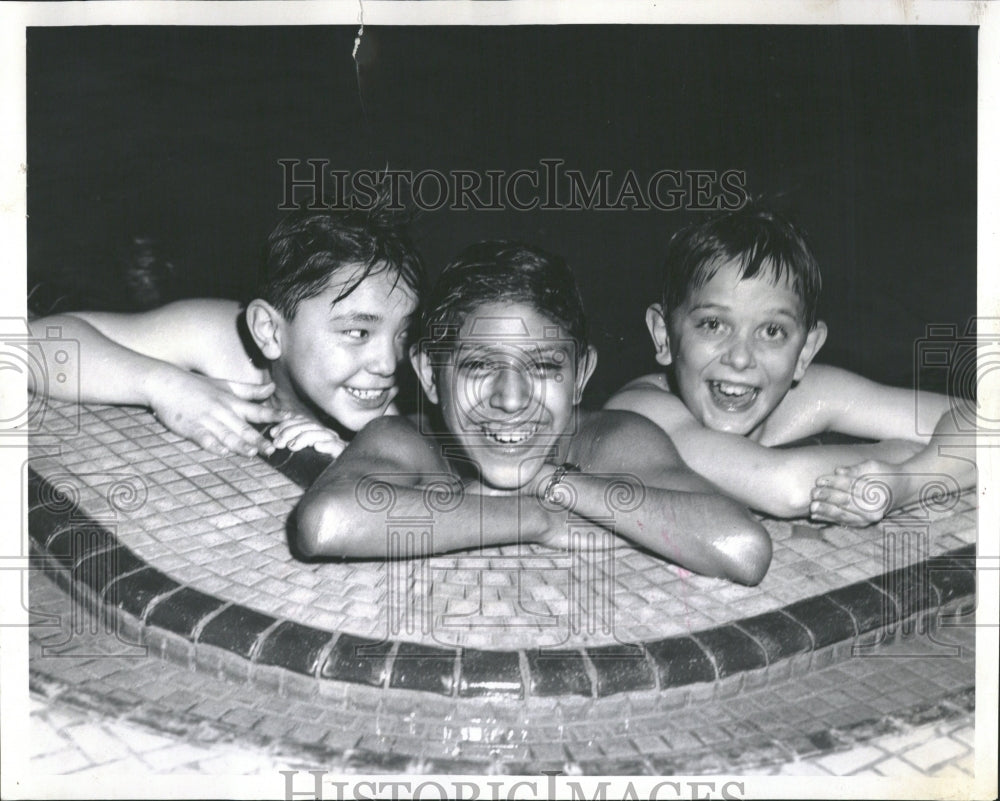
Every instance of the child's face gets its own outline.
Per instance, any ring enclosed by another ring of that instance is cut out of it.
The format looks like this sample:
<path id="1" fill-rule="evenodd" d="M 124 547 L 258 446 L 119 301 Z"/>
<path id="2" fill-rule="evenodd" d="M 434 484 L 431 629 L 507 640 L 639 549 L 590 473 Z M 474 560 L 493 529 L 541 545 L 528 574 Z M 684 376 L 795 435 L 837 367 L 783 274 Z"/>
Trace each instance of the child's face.
<path id="1" fill-rule="evenodd" d="M 438 404 L 449 432 L 456 436 L 466 453 L 479 464 L 483 484 L 499 489 L 517 489 L 532 480 L 563 439 L 571 436 L 576 431 L 576 407 L 596 363 L 596 353 L 590 348 L 578 364 L 575 344 L 558 324 L 531 306 L 519 303 L 494 303 L 482 305 L 468 316 L 459 332 L 458 340 L 444 365 L 433 368 L 424 353 L 414 358 L 421 381 L 430 400 Z"/>
<path id="2" fill-rule="evenodd" d="M 647 311 L 647 322 L 657 348 L 657 359 L 663 364 L 673 363 L 678 390 L 687 408 L 703 425 L 711 429 L 759 438 L 769 417 L 796 380 L 800 380 L 825 338 L 826 328 L 821 322 L 811 331 L 805 330 L 802 301 L 788 282 L 771 283 L 771 273 L 766 269 L 753 278 L 740 280 L 740 264 L 733 262 L 723 265 L 704 286 L 692 290 L 679 308 L 670 310 L 666 327 L 656 322 L 658 305 Z"/>
<path id="3" fill-rule="evenodd" d="M 280 318 L 277 333 L 280 354 L 272 364 L 272 378 L 276 382 L 278 399 L 286 408 L 317 407 L 349 430 L 358 430 L 373 419 L 382 415 L 397 393 L 396 368 L 404 353 L 409 321 L 417 306 L 417 298 L 389 269 L 367 277 L 347 298 L 334 302 L 338 295 L 356 279 L 358 268 L 345 268 L 335 274 L 326 289 L 318 295 L 301 302 L 291 320 Z"/>

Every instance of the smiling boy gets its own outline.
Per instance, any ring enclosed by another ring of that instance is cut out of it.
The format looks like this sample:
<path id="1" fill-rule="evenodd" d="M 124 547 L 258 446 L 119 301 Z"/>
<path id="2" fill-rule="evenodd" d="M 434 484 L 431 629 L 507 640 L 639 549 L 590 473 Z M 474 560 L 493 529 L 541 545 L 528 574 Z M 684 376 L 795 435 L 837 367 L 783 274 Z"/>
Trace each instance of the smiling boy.
<path id="1" fill-rule="evenodd" d="M 941 444 L 970 445 L 970 437 L 958 431 L 949 397 L 880 385 L 848 371 L 812 363 L 827 337 L 827 326 L 815 316 L 821 281 L 818 265 L 802 233 L 782 216 L 754 205 L 682 229 L 671 240 L 666 258 L 662 299 L 647 309 L 646 321 L 658 361 L 667 371 L 636 379 L 611 398 L 605 408 L 635 411 L 651 419 L 670 435 L 686 464 L 734 497 L 756 509 L 780 517 L 810 516 L 817 520 L 864 526 L 920 496 L 921 477 L 947 475 L 956 489 L 975 485 L 975 465 L 968 459 L 943 454 Z M 828 430 L 881 441 L 870 445 L 829 445 L 780 449 L 775 448 Z M 874 476 L 890 490 L 884 503 L 873 505 L 865 497 L 865 476 Z M 917 431 L 935 430 L 933 437 L 919 436 Z"/>
<path id="2" fill-rule="evenodd" d="M 42 344 L 45 330 L 58 325 L 63 338 L 79 341 L 80 362 L 77 376 L 36 389 L 62 400 L 148 406 L 166 427 L 215 453 L 271 453 L 276 446 L 296 449 L 310 445 L 336 456 L 345 446 L 337 430 L 347 436 L 393 408 L 396 368 L 405 351 L 407 333 L 423 281 L 423 266 L 400 223 L 380 209 L 367 212 L 350 210 L 298 211 L 281 220 L 268 239 L 265 267 L 256 297 L 244 307 L 237 301 L 215 299 L 181 300 L 148 312 L 133 314 L 81 312 L 38 319 L 29 325 Z M 268 439 L 251 424 L 277 423 Z"/>
<path id="3" fill-rule="evenodd" d="M 531 246 L 489 241 L 470 247 L 444 270 L 422 313 L 422 340 L 410 350 L 411 359 L 432 410 L 425 419 L 383 418 L 368 425 L 307 492 L 298 509 L 296 543 L 304 556 L 388 557 L 385 512 L 363 501 L 382 489 L 394 497 L 394 516 L 424 515 L 428 493 L 436 496 L 431 548 L 435 552 L 528 541 L 566 548 L 568 513 L 585 518 L 689 569 L 750 584 L 761 581 L 772 555 L 768 534 L 744 507 L 717 493 L 682 464 L 668 438 L 651 422 L 629 412 L 585 412 L 578 407 L 598 356 L 587 340 L 582 304 L 571 273 L 560 259 Z M 610 509 L 607 499 L 616 487 L 640 500 L 628 508 Z"/>

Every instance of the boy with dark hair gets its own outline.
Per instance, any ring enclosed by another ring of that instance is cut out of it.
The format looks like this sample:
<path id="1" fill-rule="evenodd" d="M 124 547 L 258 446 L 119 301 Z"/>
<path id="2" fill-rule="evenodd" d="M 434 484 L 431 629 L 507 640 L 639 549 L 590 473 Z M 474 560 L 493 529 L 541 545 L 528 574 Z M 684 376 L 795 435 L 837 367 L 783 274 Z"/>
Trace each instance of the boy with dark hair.
<path id="1" fill-rule="evenodd" d="M 684 466 L 666 436 L 642 417 L 626 412 L 584 412 L 578 405 L 596 363 L 596 351 L 588 343 L 582 303 L 571 273 L 561 259 L 531 246 L 489 241 L 467 249 L 444 270 L 422 314 L 422 338 L 409 354 L 436 420 L 385 418 L 371 422 L 307 492 L 297 510 L 297 546 L 305 556 L 389 558 L 385 514 L 364 501 L 380 488 L 394 496 L 393 515 L 423 514 L 427 494 L 437 495 L 429 550 L 436 552 L 521 542 L 566 547 L 568 513 L 585 518 L 691 570 L 750 584 L 761 581 L 771 558 L 769 535 L 744 507 L 723 496 Z M 639 501 L 614 510 L 606 500 L 618 489 Z"/>
<path id="2" fill-rule="evenodd" d="M 377 416 L 394 411 L 395 375 L 423 283 L 423 266 L 401 223 L 380 208 L 369 212 L 353 210 L 296 211 L 280 222 L 268 239 L 264 270 L 256 297 L 244 306 L 236 301 L 216 299 L 181 300 L 147 312 L 132 314 L 82 312 L 37 319 L 29 325 L 38 336 L 54 325 L 62 328 L 62 338 L 80 342 L 79 375 L 43 388 L 53 398 L 75 401 L 148 406 L 166 427 L 215 453 L 271 453 L 276 446 L 296 449 L 310 445 L 336 456 L 345 446 L 337 431 L 353 433 Z M 278 423 L 271 431 L 273 444 L 251 424 Z"/>
<path id="3" fill-rule="evenodd" d="M 633 380 L 609 400 L 605 408 L 636 411 L 658 424 L 672 438 L 685 462 L 730 495 L 756 509 L 778 517 L 809 517 L 821 521 L 865 526 L 920 497 L 921 477 L 948 475 L 955 490 L 975 485 L 976 471 L 972 460 L 941 453 L 940 444 L 974 446 L 974 437 L 960 435 L 951 408 L 956 399 L 881 385 L 841 369 L 811 363 L 827 337 L 827 326 L 815 316 L 821 281 L 819 267 L 802 232 L 783 216 L 752 204 L 680 230 L 671 240 L 666 257 L 662 301 L 647 308 L 646 320 L 658 362 L 668 370 Z M 773 448 L 828 431 L 884 441 L 869 445 L 822 445 L 781 449 Z M 889 489 L 875 505 L 865 491 L 867 475 Z M 933 437 L 917 435 L 932 429 Z"/>

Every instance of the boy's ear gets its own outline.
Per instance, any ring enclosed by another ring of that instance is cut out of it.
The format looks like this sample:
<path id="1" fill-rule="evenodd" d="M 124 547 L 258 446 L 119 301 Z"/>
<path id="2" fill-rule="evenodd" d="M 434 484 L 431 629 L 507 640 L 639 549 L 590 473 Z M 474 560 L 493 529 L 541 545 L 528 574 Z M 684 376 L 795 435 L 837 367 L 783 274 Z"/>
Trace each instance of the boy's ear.
<path id="1" fill-rule="evenodd" d="M 660 303 L 654 303 L 647 308 L 645 318 L 647 327 L 654 345 L 656 362 L 664 366 L 669 365 L 672 361 L 668 331 L 665 311 Z"/>
<path id="2" fill-rule="evenodd" d="M 578 361 L 575 382 L 574 405 L 579 405 L 582 401 L 584 390 L 592 375 L 597 366 L 598 356 L 596 349 L 592 346 L 588 346 L 583 358 Z"/>
<path id="3" fill-rule="evenodd" d="M 433 404 L 438 404 L 438 395 L 434 375 L 434 371 L 429 356 L 418 344 L 410 345 L 409 354 L 411 363 L 425 394 Z"/>
<path id="4" fill-rule="evenodd" d="M 810 363 L 826 341 L 828 330 L 826 324 L 818 320 L 816 324 L 808 334 L 797 361 L 793 377 L 794 381 L 801 381 Z"/>
<path id="5" fill-rule="evenodd" d="M 281 339 L 281 326 L 285 318 L 272 306 L 267 302 L 261 299 L 254 299 L 248 305 L 246 311 L 246 320 L 248 329 L 255 343 L 265 357 L 272 361 L 277 360 L 281 355 L 282 350 Z"/>

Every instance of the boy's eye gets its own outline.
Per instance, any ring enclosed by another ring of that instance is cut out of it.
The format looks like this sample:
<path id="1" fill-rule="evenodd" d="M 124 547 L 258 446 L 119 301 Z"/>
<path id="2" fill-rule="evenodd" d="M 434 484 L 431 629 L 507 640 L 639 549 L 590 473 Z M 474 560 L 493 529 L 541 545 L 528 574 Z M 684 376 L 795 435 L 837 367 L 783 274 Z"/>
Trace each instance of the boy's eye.
<path id="1" fill-rule="evenodd" d="M 723 324 L 719 318 L 715 317 L 708 317 L 700 319 L 696 326 L 699 329 L 712 333 L 722 330 Z"/>
<path id="2" fill-rule="evenodd" d="M 500 368 L 495 364 L 483 359 L 471 359 L 463 362 L 461 366 L 465 371 L 479 373 L 488 372 Z"/>
<path id="3" fill-rule="evenodd" d="M 367 338 L 369 333 L 367 329 L 348 329 L 343 331 L 346 336 L 352 339 L 363 340 Z"/>
<path id="4" fill-rule="evenodd" d="M 560 372 L 562 365 L 554 360 L 549 360 L 547 361 L 533 362 L 531 365 L 532 370 L 539 375 L 552 375 Z"/>
<path id="5" fill-rule="evenodd" d="M 787 330 L 782 326 L 776 323 L 772 323 L 765 326 L 762 333 L 763 338 L 767 340 L 781 340 L 787 338 Z"/>

